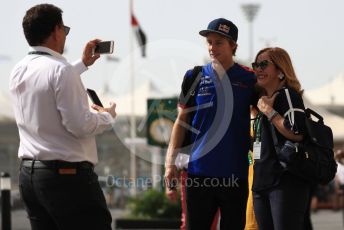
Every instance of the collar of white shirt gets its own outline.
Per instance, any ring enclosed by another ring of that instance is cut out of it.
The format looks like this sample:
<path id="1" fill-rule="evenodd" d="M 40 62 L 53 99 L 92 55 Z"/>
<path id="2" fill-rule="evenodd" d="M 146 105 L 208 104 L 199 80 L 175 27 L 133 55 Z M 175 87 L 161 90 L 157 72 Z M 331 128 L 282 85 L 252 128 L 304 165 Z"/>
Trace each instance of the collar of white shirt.
<path id="1" fill-rule="evenodd" d="M 64 61 L 67 61 L 67 59 L 59 53 L 49 48 L 42 46 L 32 46 L 29 48 L 29 52 L 39 51 L 40 52 L 44 52 L 48 53 L 54 57 L 55 57 Z M 77 71 L 80 75 L 89 68 L 83 63 L 84 62 L 80 59 L 76 61 L 71 64 L 77 69 Z"/>
<path id="2" fill-rule="evenodd" d="M 42 46 L 33 46 L 29 48 L 29 52 L 35 51 L 44 52 L 48 53 L 53 56 L 60 59 L 66 60 L 66 58 L 64 57 L 59 53 L 49 48 Z"/>

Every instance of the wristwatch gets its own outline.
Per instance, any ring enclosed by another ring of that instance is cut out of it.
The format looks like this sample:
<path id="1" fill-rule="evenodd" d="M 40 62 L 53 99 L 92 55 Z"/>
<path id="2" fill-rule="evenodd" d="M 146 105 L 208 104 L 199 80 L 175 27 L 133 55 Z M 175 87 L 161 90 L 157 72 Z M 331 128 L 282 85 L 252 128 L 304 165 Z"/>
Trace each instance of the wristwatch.
<path id="1" fill-rule="evenodd" d="M 268 121 L 270 121 L 271 122 L 274 117 L 278 115 L 278 112 L 277 111 L 273 109 L 270 113 L 266 115 L 268 119 Z"/>

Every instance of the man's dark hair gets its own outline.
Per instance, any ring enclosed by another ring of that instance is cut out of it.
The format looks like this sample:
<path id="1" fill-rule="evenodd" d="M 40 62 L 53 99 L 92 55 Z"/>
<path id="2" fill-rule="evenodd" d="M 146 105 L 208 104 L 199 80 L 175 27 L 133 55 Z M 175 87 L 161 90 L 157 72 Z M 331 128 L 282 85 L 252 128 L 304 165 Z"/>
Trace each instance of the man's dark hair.
<path id="1" fill-rule="evenodd" d="M 59 8 L 51 4 L 39 4 L 29 9 L 26 13 L 23 19 L 22 25 L 23 29 L 26 39 L 30 46 L 37 46 L 42 44 L 50 35 L 54 30 L 57 25 L 63 25 L 62 16 L 63 11 Z"/>

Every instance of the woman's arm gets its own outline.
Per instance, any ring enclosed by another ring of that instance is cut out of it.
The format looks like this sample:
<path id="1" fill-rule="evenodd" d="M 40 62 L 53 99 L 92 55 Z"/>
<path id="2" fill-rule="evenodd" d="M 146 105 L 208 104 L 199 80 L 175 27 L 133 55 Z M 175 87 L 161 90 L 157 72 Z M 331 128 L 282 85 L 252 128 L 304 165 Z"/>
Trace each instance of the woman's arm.
<path id="1" fill-rule="evenodd" d="M 303 135 L 297 134 L 299 135 L 294 134 L 291 130 L 288 129 L 284 126 L 285 118 L 283 117 L 279 114 L 277 114 L 271 119 L 271 123 L 275 126 L 279 133 L 281 134 L 288 139 L 293 141 L 298 142 L 303 140 Z"/>
<path id="2" fill-rule="evenodd" d="M 257 105 L 260 111 L 266 116 L 267 116 L 271 123 L 275 126 L 279 133 L 283 135 L 286 138 L 293 141 L 300 141 L 303 139 L 303 135 L 298 134 L 294 134 L 293 131 L 288 129 L 284 126 L 285 118 L 279 114 L 274 110 L 272 106 L 276 97 L 279 94 L 277 93 L 272 96 L 273 97 L 262 96 L 259 100 Z"/>

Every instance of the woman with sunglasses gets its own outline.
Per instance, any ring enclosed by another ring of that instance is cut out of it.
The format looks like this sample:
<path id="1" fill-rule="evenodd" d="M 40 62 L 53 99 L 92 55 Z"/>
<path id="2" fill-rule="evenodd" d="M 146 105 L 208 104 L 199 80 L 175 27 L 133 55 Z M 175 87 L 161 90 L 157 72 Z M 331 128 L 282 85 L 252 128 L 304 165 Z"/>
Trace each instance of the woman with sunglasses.
<path id="1" fill-rule="evenodd" d="M 254 123 L 254 176 L 252 189 L 253 193 L 254 209 L 259 229 L 268 230 L 291 230 L 303 229 L 303 222 L 308 200 L 310 185 L 301 179 L 289 173 L 285 167 L 288 160 L 276 153 L 275 143 L 281 146 L 288 140 L 292 142 L 302 141 L 305 128 L 305 122 L 304 105 L 302 97 L 303 90 L 297 78 L 290 58 L 287 52 L 280 48 L 266 48 L 258 52 L 255 61 L 252 65 L 257 77 L 257 85 L 262 88 L 264 93 L 260 98 L 257 105 L 259 112 Z"/>

